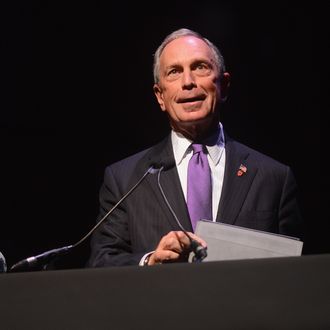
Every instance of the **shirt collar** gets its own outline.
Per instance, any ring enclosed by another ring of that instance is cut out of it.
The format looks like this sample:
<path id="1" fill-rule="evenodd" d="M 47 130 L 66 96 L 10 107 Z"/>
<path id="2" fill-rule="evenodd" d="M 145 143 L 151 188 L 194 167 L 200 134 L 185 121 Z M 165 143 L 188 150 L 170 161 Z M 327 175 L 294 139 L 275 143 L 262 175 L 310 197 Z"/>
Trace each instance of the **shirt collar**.
<path id="1" fill-rule="evenodd" d="M 177 165 L 179 165 L 185 157 L 189 154 L 191 150 L 190 146 L 192 143 L 192 141 L 186 138 L 180 133 L 176 132 L 173 129 L 171 132 L 171 137 L 174 154 L 175 160 Z M 214 165 L 217 165 L 220 160 L 222 152 L 225 147 L 225 142 L 223 126 L 219 121 L 219 130 L 217 131 L 216 136 L 211 137 L 211 140 L 213 140 L 213 143 L 206 143 L 207 150 Z"/>

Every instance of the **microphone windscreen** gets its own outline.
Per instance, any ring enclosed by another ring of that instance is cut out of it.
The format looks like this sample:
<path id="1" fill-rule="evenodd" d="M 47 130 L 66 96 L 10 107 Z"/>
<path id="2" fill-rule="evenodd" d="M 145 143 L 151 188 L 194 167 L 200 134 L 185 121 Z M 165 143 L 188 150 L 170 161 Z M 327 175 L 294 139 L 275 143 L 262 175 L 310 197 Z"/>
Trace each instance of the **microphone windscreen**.
<path id="1" fill-rule="evenodd" d="M 166 170 L 171 168 L 175 166 L 175 159 L 171 157 L 169 157 L 167 158 L 162 160 L 162 164 L 163 170 Z"/>
<path id="2" fill-rule="evenodd" d="M 152 166 L 154 169 L 158 169 L 163 168 L 163 170 L 166 170 L 175 166 L 175 162 L 174 158 L 170 157 L 166 157 L 168 158 L 165 158 L 157 160 L 153 160 L 149 162 L 151 167 Z"/>

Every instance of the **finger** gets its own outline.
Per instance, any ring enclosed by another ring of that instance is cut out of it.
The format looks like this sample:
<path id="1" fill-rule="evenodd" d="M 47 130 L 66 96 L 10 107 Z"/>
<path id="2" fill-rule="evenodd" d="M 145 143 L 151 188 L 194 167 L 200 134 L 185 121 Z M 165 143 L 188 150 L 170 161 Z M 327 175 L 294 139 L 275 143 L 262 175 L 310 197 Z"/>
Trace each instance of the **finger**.
<path id="1" fill-rule="evenodd" d="M 207 247 L 207 243 L 201 238 L 193 233 L 189 232 L 177 231 L 176 234 L 177 239 L 182 243 L 180 244 L 184 244 L 185 248 L 189 248 L 191 243 L 191 241 L 190 239 L 192 239 L 196 241 L 204 247 Z M 187 236 L 187 235 L 191 238 L 189 239 Z"/>
<path id="2" fill-rule="evenodd" d="M 189 236 L 193 239 L 199 243 L 204 247 L 207 247 L 207 244 L 205 240 L 204 240 L 200 237 L 194 234 L 195 233 L 188 232 Z"/>
<path id="3" fill-rule="evenodd" d="M 170 232 L 169 234 L 164 237 L 162 242 L 161 247 L 162 249 L 167 250 L 173 251 L 179 253 L 180 253 L 185 249 L 186 245 L 182 240 L 178 237 L 177 232 Z"/>
<path id="4" fill-rule="evenodd" d="M 167 262 L 178 260 L 180 258 L 180 254 L 179 253 L 168 250 L 157 250 L 150 256 L 149 260 L 148 265 L 152 265 L 161 264 Z"/>

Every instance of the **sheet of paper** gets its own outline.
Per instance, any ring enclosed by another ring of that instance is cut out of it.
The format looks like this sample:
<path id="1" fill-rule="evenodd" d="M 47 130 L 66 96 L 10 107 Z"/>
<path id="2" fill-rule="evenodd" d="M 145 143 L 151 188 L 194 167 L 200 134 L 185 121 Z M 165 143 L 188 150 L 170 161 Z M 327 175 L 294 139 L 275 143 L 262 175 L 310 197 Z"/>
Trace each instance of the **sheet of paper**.
<path id="1" fill-rule="evenodd" d="M 232 260 L 237 259 L 262 258 L 292 256 L 300 256 L 302 252 L 303 242 L 296 238 L 260 231 L 236 226 L 222 223 L 202 220 L 197 223 L 195 234 L 205 240 L 208 246 L 207 252 L 208 254 L 204 261 Z M 189 259 L 192 260 L 192 254 Z"/>

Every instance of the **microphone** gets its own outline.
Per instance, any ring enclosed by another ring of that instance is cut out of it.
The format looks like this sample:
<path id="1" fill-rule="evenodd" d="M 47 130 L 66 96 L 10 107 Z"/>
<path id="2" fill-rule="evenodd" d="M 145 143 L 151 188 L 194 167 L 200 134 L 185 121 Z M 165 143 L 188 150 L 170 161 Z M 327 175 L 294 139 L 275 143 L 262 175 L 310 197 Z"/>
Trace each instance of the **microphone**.
<path id="1" fill-rule="evenodd" d="M 10 269 L 10 271 L 21 271 L 25 269 L 32 268 L 33 268 L 39 265 L 43 265 L 43 269 L 46 269 L 49 262 L 61 255 L 63 255 L 67 253 L 75 246 L 72 245 L 71 245 L 59 248 L 50 250 L 36 256 L 33 256 L 22 260 L 13 265 Z"/>
<path id="2" fill-rule="evenodd" d="M 173 167 L 175 163 L 174 159 L 169 158 L 164 160 L 159 170 L 158 169 L 158 174 L 157 178 L 158 186 L 166 204 L 177 223 L 180 228 L 188 238 L 190 242 L 190 249 L 194 254 L 194 256 L 192 260 L 194 262 L 201 262 L 207 255 L 207 248 L 205 248 L 198 242 L 190 237 L 190 236 L 184 228 L 180 222 L 178 218 L 170 204 L 166 196 L 160 183 L 160 175 L 162 171 L 167 169 Z"/>
<path id="3" fill-rule="evenodd" d="M 6 272 L 7 270 L 6 262 L 5 258 L 1 252 L 0 253 L 0 273 L 2 272 Z"/>
<path id="4" fill-rule="evenodd" d="M 67 253 L 81 244 L 97 229 L 124 200 L 135 190 L 148 174 L 153 174 L 157 172 L 160 167 L 170 166 L 170 163 L 165 163 L 161 162 L 148 162 L 152 164 L 147 170 L 141 177 L 131 188 L 101 219 L 87 234 L 74 244 L 50 250 L 38 255 L 27 258 L 20 261 L 14 264 L 10 269 L 11 272 L 17 272 L 26 270 L 31 269 L 37 266 L 43 266 L 43 270 L 47 269 L 48 264 L 56 258 Z"/>

